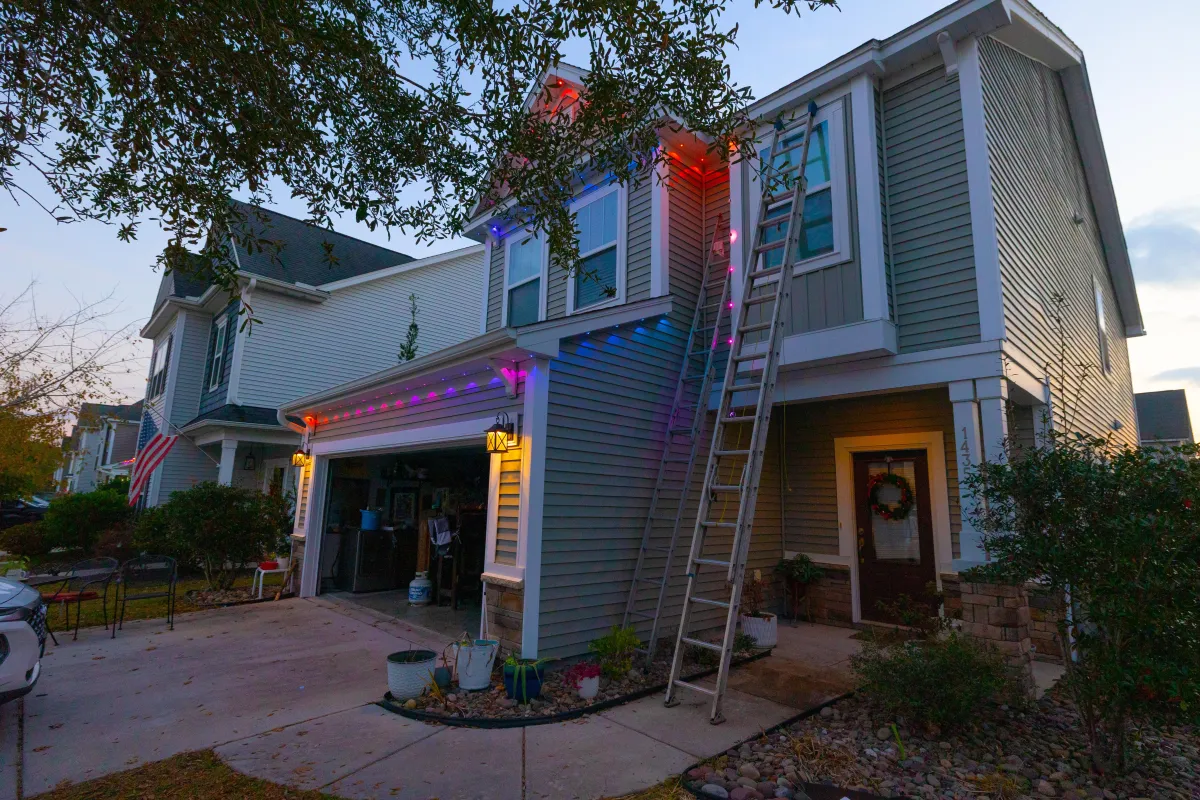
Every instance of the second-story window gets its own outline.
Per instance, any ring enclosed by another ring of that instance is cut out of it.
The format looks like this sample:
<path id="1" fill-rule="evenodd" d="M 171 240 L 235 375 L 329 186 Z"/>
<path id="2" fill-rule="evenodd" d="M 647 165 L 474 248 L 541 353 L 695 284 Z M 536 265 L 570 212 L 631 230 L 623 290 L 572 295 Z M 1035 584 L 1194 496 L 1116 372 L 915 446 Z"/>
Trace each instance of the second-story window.
<path id="1" fill-rule="evenodd" d="M 1104 296 L 1099 280 L 1093 275 L 1093 284 L 1097 331 L 1100 361 L 1100 366 L 1104 374 L 1111 373 L 1111 364 L 1109 344 L 1105 313 Z"/>
<path id="2" fill-rule="evenodd" d="M 227 317 L 223 316 L 214 322 L 214 326 L 212 338 L 212 348 L 208 381 L 208 388 L 212 390 L 217 388 L 221 383 L 227 331 Z"/>
<path id="3" fill-rule="evenodd" d="M 623 260 L 621 212 L 622 189 L 615 184 L 598 190 L 576 202 L 575 207 L 577 234 L 580 262 L 570 288 L 569 308 L 574 311 L 596 306 L 609 301 L 620 302 L 623 298 Z"/>
<path id="4" fill-rule="evenodd" d="M 540 233 L 530 234 L 523 231 L 515 231 L 507 245 L 505 286 L 506 326 L 517 327 L 537 322 L 542 318 L 542 279 L 544 270 L 545 256 Z"/>
<path id="5" fill-rule="evenodd" d="M 166 342 L 154 350 L 151 362 L 151 372 L 149 380 L 147 398 L 152 399 L 157 397 L 165 391 L 170 359 L 170 353 L 173 341 L 173 336 L 169 336 Z"/>

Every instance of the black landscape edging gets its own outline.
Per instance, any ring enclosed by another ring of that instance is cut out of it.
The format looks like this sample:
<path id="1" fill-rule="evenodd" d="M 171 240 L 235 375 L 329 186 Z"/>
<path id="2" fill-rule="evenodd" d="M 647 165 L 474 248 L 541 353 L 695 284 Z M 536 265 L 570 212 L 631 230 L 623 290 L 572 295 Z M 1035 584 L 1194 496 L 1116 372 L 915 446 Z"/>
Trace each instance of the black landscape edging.
<path id="1" fill-rule="evenodd" d="M 405 708 L 391 696 L 390 690 L 377 705 L 393 713 L 418 721 L 443 724 L 449 726 L 488 729 L 498 729 L 515 728 L 569 721 L 586 715 L 603 711 L 646 697 L 666 689 L 666 682 L 638 690 L 632 693 L 551 715 L 491 718 L 483 717 L 453 717 Z M 768 649 L 734 662 L 730 666 L 739 666 L 751 663 L 770 655 L 772 649 Z M 685 680 L 695 680 L 710 676 L 717 672 L 716 667 L 684 677 Z"/>

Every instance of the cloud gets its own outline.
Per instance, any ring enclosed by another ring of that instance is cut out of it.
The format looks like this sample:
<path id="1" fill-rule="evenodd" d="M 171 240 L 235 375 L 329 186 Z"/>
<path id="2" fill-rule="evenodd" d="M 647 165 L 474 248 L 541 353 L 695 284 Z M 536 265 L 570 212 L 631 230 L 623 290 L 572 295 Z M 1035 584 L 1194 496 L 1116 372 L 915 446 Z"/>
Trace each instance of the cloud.
<path id="1" fill-rule="evenodd" d="M 1126 231 L 1126 238 L 1136 279 L 1142 284 L 1185 284 L 1200 283 L 1200 208 L 1161 211 L 1134 221 Z"/>
<path id="2" fill-rule="evenodd" d="M 1166 370 L 1155 375 L 1150 379 L 1155 382 L 1162 382 L 1187 386 L 1200 387 L 1200 367 L 1185 367 Z"/>

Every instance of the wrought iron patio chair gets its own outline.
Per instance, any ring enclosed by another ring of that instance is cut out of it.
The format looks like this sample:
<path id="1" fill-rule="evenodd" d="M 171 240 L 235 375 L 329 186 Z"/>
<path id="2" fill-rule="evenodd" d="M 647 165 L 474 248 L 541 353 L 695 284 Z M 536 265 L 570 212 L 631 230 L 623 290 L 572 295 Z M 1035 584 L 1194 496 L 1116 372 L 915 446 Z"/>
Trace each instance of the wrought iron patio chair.
<path id="1" fill-rule="evenodd" d="M 151 555 L 147 554 L 127 561 L 121 566 L 116 595 L 119 612 L 115 610 L 112 637 L 113 639 L 118 628 L 122 628 L 127 602 L 162 598 L 167 598 L 167 618 L 169 629 L 173 630 L 177 576 L 176 560 L 166 555 Z"/>
<path id="2" fill-rule="evenodd" d="M 43 565 L 37 573 L 27 577 L 27 581 L 38 588 L 48 606 L 60 603 L 64 613 L 64 625 L 69 628 L 69 608 L 72 603 L 76 608 L 76 623 L 72 640 L 77 640 L 81 617 L 82 603 L 100 599 L 105 629 L 108 630 L 107 609 L 107 594 L 119 567 L 117 559 L 104 557 L 87 559 L 67 565 Z"/>

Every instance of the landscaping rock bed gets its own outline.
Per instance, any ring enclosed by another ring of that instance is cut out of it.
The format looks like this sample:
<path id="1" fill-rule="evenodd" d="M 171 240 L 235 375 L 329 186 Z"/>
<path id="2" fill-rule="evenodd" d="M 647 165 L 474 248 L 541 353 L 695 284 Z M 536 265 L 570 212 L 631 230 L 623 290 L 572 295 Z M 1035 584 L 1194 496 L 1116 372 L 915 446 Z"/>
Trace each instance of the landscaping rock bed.
<path id="1" fill-rule="evenodd" d="M 476 692 L 456 692 L 452 686 L 442 700 L 429 694 L 400 703 L 388 696 L 381 705 L 401 715 L 425 721 L 468 727 L 513 727 L 557 722 L 610 708 L 664 690 L 670 668 L 669 656 L 663 655 L 648 670 L 632 669 L 622 680 L 612 681 L 602 678 L 599 694 L 590 700 L 581 700 L 575 687 L 566 685 L 562 670 L 547 670 L 540 697 L 525 705 L 506 697 L 503 684 Z M 686 679 L 696 679 L 716 671 L 712 667 L 686 658 L 683 671 Z M 770 649 L 752 652 L 733 661 L 734 667 L 769 655 Z"/>
<path id="2" fill-rule="evenodd" d="M 934 735 L 906 729 L 898 720 L 887 719 L 865 700 L 854 696 L 739 747 L 683 775 L 685 786 L 699 797 L 744 800 L 775 797 L 799 797 L 804 782 L 831 783 L 884 796 L 911 796 L 929 798 L 1062 798 L 1066 800 L 1135 798 L 1192 799 L 1200 797 L 1200 733 L 1194 726 L 1142 731 L 1135 769 L 1123 777 L 1092 774 L 1086 743 L 1075 709 L 1054 691 L 1028 710 L 1001 710 L 966 729 Z"/>
<path id="3" fill-rule="evenodd" d="M 209 590 L 205 589 L 189 590 L 184 594 L 187 601 L 200 608 L 214 608 L 261 602 L 274 599 L 278 586 L 270 586 L 263 592 L 263 598 L 260 602 L 256 594 L 245 588 L 234 588 L 226 590 Z M 283 596 L 290 597 L 292 593 L 288 592 Z"/>

